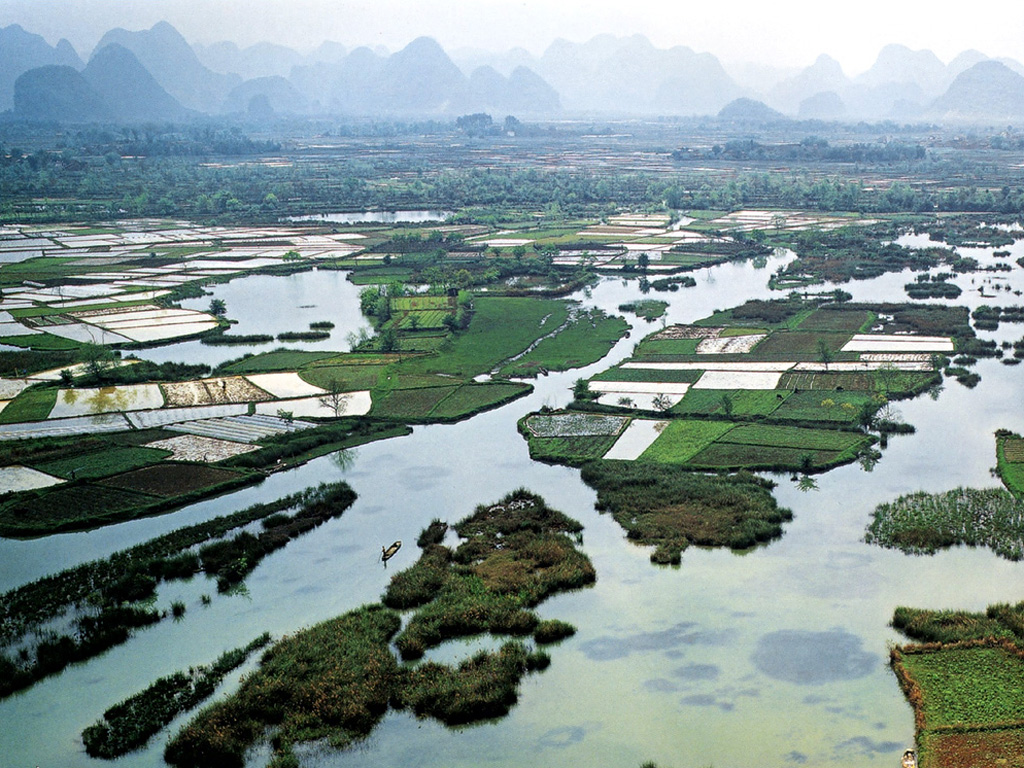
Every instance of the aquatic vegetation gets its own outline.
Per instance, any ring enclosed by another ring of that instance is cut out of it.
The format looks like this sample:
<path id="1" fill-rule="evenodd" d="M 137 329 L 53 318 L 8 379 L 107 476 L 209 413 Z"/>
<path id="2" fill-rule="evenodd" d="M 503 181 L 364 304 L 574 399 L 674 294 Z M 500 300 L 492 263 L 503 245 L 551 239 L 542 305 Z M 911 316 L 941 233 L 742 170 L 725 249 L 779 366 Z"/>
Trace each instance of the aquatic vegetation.
<path id="1" fill-rule="evenodd" d="M 454 551 L 437 543 L 429 545 L 415 565 L 393 577 L 383 599 L 391 607 L 419 607 L 395 642 L 404 659 L 417 659 L 428 649 L 450 638 L 484 633 L 522 635 L 534 633 L 540 620 L 529 608 L 553 593 L 583 587 L 595 581 L 595 572 L 587 557 L 578 551 L 567 534 L 580 534 L 581 525 L 545 505 L 541 498 L 521 489 L 492 505 L 482 505 L 470 516 L 454 526 L 462 541 Z"/>
<path id="2" fill-rule="evenodd" d="M 0 596 L 0 697 L 7 696 L 65 668 L 70 664 L 86 660 L 128 640 L 134 629 L 161 621 L 165 615 L 144 606 L 131 605 L 154 596 L 158 582 L 191 577 L 202 569 L 217 578 L 219 588 L 227 589 L 253 570 L 267 553 L 286 545 L 288 541 L 346 510 L 356 498 L 348 484 L 335 482 L 174 531 L 108 557 L 39 579 Z M 230 531 L 262 519 L 275 518 L 258 536 L 245 532 L 223 539 Z M 43 625 L 67 615 L 67 629 L 38 632 Z M 20 645 L 27 653 L 6 654 Z M 282 514 L 294 508 L 293 515 Z"/>
<path id="3" fill-rule="evenodd" d="M 373 604 L 318 624 L 281 640 L 264 653 L 259 669 L 245 679 L 235 694 L 204 709 L 168 742 L 164 757 L 171 765 L 194 768 L 242 768 L 245 750 L 262 736 L 267 725 L 275 725 L 273 744 L 276 761 L 284 761 L 295 742 L 327 738 L 334 747 L 343 747 L 368 734 L 387 710 L 398 665 L 387 644 L 402 624 L 397 613 Z"/>
<path id="4" fill-rule="evenodd" d="M 432 716 L 449 726 L 503 716 L 516 704 L 518 683 L 527 671 L 546 668 L 550 663 L 550 658 L 541 651 L 530 652 L 522 642 L 505 643 L 497 653 L 484 651 L 466 660 L 456 667 L 429 662 L 401 669 L 392 704 L 398 709 L 410 709 L 419 717 Z"/>
<path id="5" fill-rule="evenodd" d="M 633 313 L 651 323 L 664 315 L 668 307 L 668 302 L 659 300 L 645 299 L 622 304 L 618 306 L 619 311 Z"/>
<path id="6" fill-rule="evenodd" d="M 581 524 L 546 506 L 540 497 L 521 489 L 490 505 L 483 505 L 454 527 L 463 541 L 454 551 L 442 545 L 448 525 L 436 519 L 419 536 L 424 552 L 415 565 L 393 576 L 383 599 L 388 606 L 415 609 L 400 635 L 401 618 L 391 607 L 368 605 L 285 638 L 265 654 L 258 669 L 243 681 L 238 692 L 202 711 L 169 742 L 164 758 L 173 765 L 192 768 L 241 767 L 246 749 L 270 730 L 274 766 L 295 765 L 294 743 L 325 738 L 334 748 L 344 748 L 370 733 L 390 705 L 452 725 L 502 716 L 516 703 L 518 685 L 526 673 L 548 667 L 551 657 L 518 641 L 507 642 L 497 651 L 482 651 L 457 666 L 428 662 L 400 667 L 389 647 L 393 637 L 403 659 L 418 659 L 426 648 L 452 637 L 482 633 L 526 635 L 536 630 L 536 643 L 548 643 L 572 635 L 572 626 L 556 620 L 541 621 L 529 608 L 554 592 L 586 586 L 596 577 L 588 559 L 574 547 L 570 534 L 579 535 Z"/>
<path id="7" fill-rule="evenodd" d="M 782 536 L 782 523 L 792 519 L 792 512 L 778 506 L 770 490 L 775 484 L 749 474 L 741 473 L 730 476 L 713 476 L 680 472 L 675 466 L 634 462 L 596 461 L 584 465 L 581 479 L 598 492 L 597 509 L 611 512 L 616 521 L 625 529 L 630 540 L 656 547 L 651 556 L 652 561 L 660 563 L 679 563 L 682 551 L 689 545 L 724 546 L 741 549 Z"/>
<path id="8" fill-rule="evenodd" d="M 920 492 L 902 496 L 892 502 L 880 504 L 874 511 L 865 536 L 865 541 L 915 554 L 933 554 L 938 550 L 958 544 L 988 547 L 1001 556 L 1011 560 L 1024 559 L 1024 503 L 1002 489 L 975 489 L 961 488 L 935 494 Z"/>
<path id="9" fill-rule="evenodd" d="M 131 696 L 105 711 L 101 719 L 83 731 L 82 737 L 87 753 L 92 757 L 112 759 L 143 747 L 151 737 L 165 727 L 180 713 L 193 709 L 212 694 L 217 686 L 227 674 L 241 665 L 254 651 L 266 646 L 270 641 L 270 635 L 265 633 L 244 647 L 227 651 L 210 665 L 190 668 L 187 672 L 180 672 L 158 679 L 144 690 Z"/>

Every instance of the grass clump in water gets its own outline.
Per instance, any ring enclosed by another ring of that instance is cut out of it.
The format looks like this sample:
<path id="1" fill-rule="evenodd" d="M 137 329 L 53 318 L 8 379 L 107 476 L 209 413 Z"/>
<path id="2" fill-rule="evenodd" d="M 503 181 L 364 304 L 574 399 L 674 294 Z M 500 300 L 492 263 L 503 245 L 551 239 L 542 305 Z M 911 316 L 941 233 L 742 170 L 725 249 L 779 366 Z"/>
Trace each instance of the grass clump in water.
<path id="1" fill-rule="evenodd" d="M 914 554 L 933 554 L 938 550 L 958 544 L 988 547 L 1001 556 L 1014 561 L 1024 559 L 1024 503 L 1001 488 L 983 489 L 959 488 L 934 494 L 919 491 L 875 507 L 864 541 Z"/>
<path id="2" fill-rule="evenodd" d="M 211 665 L 194 668 L 158 679 L 143 691 L 130 697 L 108 709 L 100 720 L 83 731 L 82 736 L 86 751 L 92 757 L 113 759 L 143 747 L 149 739 L 181 713 L 194 708 L 213 693 L 216 687 L 227 674 L 242 664 L 252 652 L 270 643 L 270 634 L 264 634 L 246 646 L 225 652 Z"/>
<path id="3" fill-rule="evenodd" d="M 598 492 L 597 509 L 611 512 L 614 518 L 627 532 L 627 537 L 636 542 L 656 546 L 650 558 L 657 563 L 679 563 L 682 551 L 690 544 L 705 546 L 726 546 L 741 550 L 782 535 L 782 523 L 793 519 L 789 509 L 779 508 L 771 493 L 772 483 L 747 473 L 726 476 L 693 474 L 665 465 L 601 460 L 583 466 L 582 479 Z"/>
<path id="4" fill-rule="evenodd" d="M 580 535 L 580 524 L 547 506 L 540 497 L 520 489 L 493 505 L 482 505 L 470 516 L 454 527 L 463 541 L 454 551 L 439 544 L 428 544 L 417 564 L 392 578 L 383 601 L 391 607 L 421 606 L 395 642 L 404 659 L 414 659 L 447 639 L 483 633 L 526 635 L 536 630 L 540 619 L 529 609 L 556 592 L 584 587 L 595 580 L 595 572 L 587 557 L 577 550 L 569 534 Z"/>
<path id="5" fill-rule="evenodd" d="M 508 642 L 497 652 L 482 651 L 456 667 L 429 662 L 402 669 L 397 693 L 392 702 L 398 709 L 411 709 L 418 717 L 431 716 L 448 725 L 463 724 L 479 720 L 504 716 L 517 701 L 517 688 L 522 677 L 528 670 L 547 666 L 549 659 L 545 654 L 538 652 L 531 653 L 522 642 Z"/>
<path id="6" fill-rule="evenodd" d="M 282 640 L 265 653 L 259 669 L 244 680 L 237 694 L 204 710 L 168 743 L 164 757 L 171 765 L 195 768 L 242 768 L 246 749 L 261 737 L 268 725 L 276 728 L 272 741 L 276 764 L 285 766 L 292 757 L 293 743 L 325 738 L 335 747 L 344 747 L 367 735 L 386 712 L 398 666 L 387 644 L 401 626 L 398 614 L 379 605 L 371 605 L 329 620 Z"/>
<path id="7" fill-rule="evenodd" d="M 388 607 L 372 604 L 285 638 L 264 655 L 259 669 L 243 681 L 237 693 L 203 711 L 168 743 L 164 758 L 174 766 L 241 768 L 247 749 L 271 728 L 272 768 L 298 765 L 292 748 L 296 742 L 323 739 L 340 749 L 369 734 L 390 705 L 452 725 L 505 715 L 516 701 L 519 682 L 527 672 L 545 669 L 551 662 L 546 652 L 531 649 L 522 639 L 505 643 L 498 651 L 484 651 L 454 667 L 433 662 L 400 666 L 389 645 L 401 626 L 399 615 Z M 464 540 L 454 551 L 441 544 L 448 526 L 435 519 L 419 538 L 424 550 L 419 562 L 393 577 L 383 600 L 390 606 L 416 609 L 395 642 L 404 660 L 420 658 L 427 649 L 449 638 L 485 632 L 525 636 L 533 632 L 537 643 L 553 642 L 575 632 L 571 625 L 555 620 L 541 621 L 530 608 L 552 593 L 585 586 L 596 579 L 592 565 L 574 546 L 582 528 L 577 522 L 547 507 L 541 497 L 519 489 L 492 506 L 483 505 L 454 528 Z"/>

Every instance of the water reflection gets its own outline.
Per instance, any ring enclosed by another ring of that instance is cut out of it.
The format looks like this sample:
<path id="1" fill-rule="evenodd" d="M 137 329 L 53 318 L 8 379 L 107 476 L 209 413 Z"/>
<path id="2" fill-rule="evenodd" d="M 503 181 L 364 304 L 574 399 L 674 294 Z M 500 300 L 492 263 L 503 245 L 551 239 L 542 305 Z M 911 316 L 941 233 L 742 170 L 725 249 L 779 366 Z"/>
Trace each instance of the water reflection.
<path id="1" fill-rule="evenodd" d="M 834 629 L 824 632 L 814 632 L 795 630 L 784 630 L 766 634 L 759 640 L 752 658 L 754 664 L 759 671 L 771 678 L 801 685 L 819 685 L 862 677 L 870 673 L 875 666 L 881 663 L 880 657 L 864 651 L 859 637 L 841 629 Z"/>

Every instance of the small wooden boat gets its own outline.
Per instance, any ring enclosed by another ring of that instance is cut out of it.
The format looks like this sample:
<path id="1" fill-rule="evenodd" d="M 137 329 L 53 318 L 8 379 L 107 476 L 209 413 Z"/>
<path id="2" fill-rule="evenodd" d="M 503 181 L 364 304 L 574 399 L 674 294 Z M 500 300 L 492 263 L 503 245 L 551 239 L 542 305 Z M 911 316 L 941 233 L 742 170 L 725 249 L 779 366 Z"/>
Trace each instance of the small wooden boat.
<path id="1" fill-rule="evenodd" d="M 402 545 L 401 539 L 394 542 L 388 547 L 382 547 L 382 551 L 381 560 L 385 563 L 398 552 Z"/>
<path id="2" fill-rule="evenodd" d="M 917 768 L 918 764 L 915 750 L 911 749 L 907 749 L 903 754 L 901 762 L 901 768 Z"/>

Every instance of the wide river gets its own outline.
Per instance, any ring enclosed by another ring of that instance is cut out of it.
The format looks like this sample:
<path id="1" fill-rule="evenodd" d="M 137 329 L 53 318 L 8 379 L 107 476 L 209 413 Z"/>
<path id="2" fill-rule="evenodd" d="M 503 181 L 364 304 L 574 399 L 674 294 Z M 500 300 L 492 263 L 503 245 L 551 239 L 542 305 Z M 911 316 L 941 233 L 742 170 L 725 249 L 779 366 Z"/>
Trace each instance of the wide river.
<path id="1" fill-rule="evenodd" d="M 528 411 L 567 403 L 572 382 L 626 356 L 640 336 L 659 325 L 633 320 L 635 331 L 596 366 L 539 379 L 531 396 L 455 425 L 417 427 L 412 435 L 318 459 L 253 487 L 163 516 L 87 532 L 27 541 L 0 540 L 0 590 L 114 551 L 176 527 L 325 481 L 346 479 L 360 496 L 352 509 L 272 555 L 248 578 L 244 592 L 223 597 L 205 578 L 167 586 L 159 596 L 161 606 L 181 598 L 188 607 L 182 622 L 164 621 L 96 660 L 69 669 L 0 704 L 0 763 L 4 766 L 97 766 L 85 753 L 78 734 L 109 706 L 171 671 L 206 662 L 265 631 L 280 636 L 378 598 L 392 573 L 414 562 L 416 534 L 435 516 L 452 521 L 522 485 L 585 525 L 583 546 L 599 574 L 595 587 L 545 601 L 538 612 L 575 623 L 578 634 L 551 649 L 552 667 L 525 680 L 519 702 L 505 719 L 455 730 L 405 714 L 390 714 L 367 741 L 347 753 L 316 746 L 302 752 L 303 764 L 328 767 L 487 766 L 636 766 L 649 759 L 669 768 L 776 766 L 893 766 L 913 740 L 913 718 L 887 665 L 887 647 L 899 638 L 888 625 L 896 605 L 980 610 L 992 602 L 1024 600 L 1024 568 L 981 550 L 959 548 L 930 557 L 912 557 L 862 543 L 873 506 L 913 490 L 993 485 L 994 429 L 1024 430 L 1020 369 L 989 360 L 976 366 L 983 379 L 974 391 L 949 381 L 938 395 L 898 404 L 917 434 L 893 438 L 870 474 L 855 463 L 817 477 L 817 490 L 801 491 L 788 475 L 778 476 L 777 499 L 796 514 L 781 539 L 745 553 L 690 548 L 679 567 L 654 567 L 647 549 L 629 543 L 613 519 L 594 510 L 595 495 L 573 469 L 532 462 L 515 424 Z M 285 278 L 252 277 L 219 287 L 240 333 L 277 332 L 269 313 L 244 307 L 274 307 L 278 316 L 301 306 L 310 319 L 334 319 L 340 328 L 359 327 L 356 291 L 323 272 Z M 731 264 L 697 272 L 698 287 L 654 296 L 671 301 L 668 322 L 688 322 L 753 297 L 768 297 L 767 276 L 787 258 L 781 254 L 760 271 L 749 264 Z M 610 311 L 639 295 L 636 284 L 609 279 L 577 298 Z M 846 285 L 858 300 L 902 300 L 906 274 Z M 148 749 L 117 761 L 125 766 L 160 766 L 165 732 Z M 450 643 L 432 657 L 458 660 L 488 641 Z M 385 571 L 378 561 L 380 546 L 399 538 L 407 543 Z M 206 363 L 239 355 L 239 350 L 207 347 Z M 990 338 L 1017 339 L 1024 328 L 1005 325 Z M 959 304 L 997 303 L 967 289 Z M 162 347 L 156 358 L 185 357 L 184 347 Z M 1024 289 L 1021 269 L 996 279 Z M 332 282 L 338 291 L 313 293 L 317 280 Z M 262 766 L 267 753 L 257 751 L 250 763 Z M 236 685 L 240 672 L 225 682 L 222 692 Z"/>

